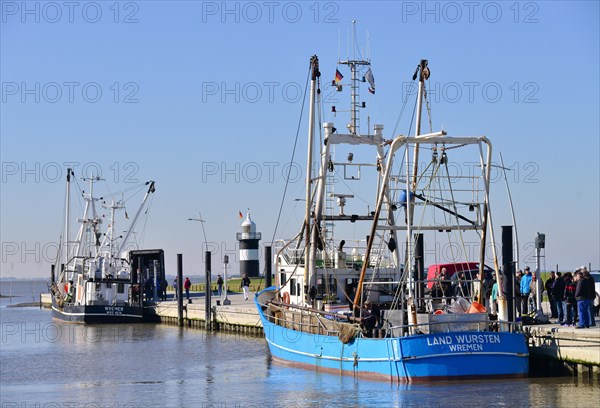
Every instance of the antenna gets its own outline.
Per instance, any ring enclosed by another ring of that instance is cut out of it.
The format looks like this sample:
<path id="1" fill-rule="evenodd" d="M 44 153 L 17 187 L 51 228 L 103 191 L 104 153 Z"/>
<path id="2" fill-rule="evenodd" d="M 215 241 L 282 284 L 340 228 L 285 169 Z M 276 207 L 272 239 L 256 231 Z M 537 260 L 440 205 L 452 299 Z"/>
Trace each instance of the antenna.
<path id="1" fill-rule="evenodd" d="M 338 61 L 341 60 L 341 31 L 342 30 L 338 29 Z"/>
<path id="2" fill-rule="evenodd" d="M 355 56 L 356 50 L 355 44 L 356 42 L 356 29 L 355 31 L 356 24 L 356 20 L 352 20 L 352 32 L 353 56 L 353 60 L 356 60 L 356 54 Z"/>
<path id="3" fill-rule="evenodd" d="M 366 53 L 365 58 L 370 61 L 370 37 L 369 32 L 370 31 L 366 30 Z"/>
<path id="4" fill-rule="evenodd" d="M 350 112 L 351 116 L 350 121 L 346 126 L 352 135 L 358 135 L 360 132 L 359 115 L 358 110 L 365 107 L 365 102 L 360 103 L 359 86 L 359 82 L 365 82 L 365 77 L 359 79 L 359 74 L 362 67 L 370 67 L 370 62 L 364 59 L 364 50 L 359 49 L 360 58 L 358 61 L 356 58 L 339 61 L 339 64 L 346 65 L 350 68 L 351 74 L 350 86 L 351 106 Z M 357 20 L 352 20 L 353 27 L 352 38 L 353 55 L 355 55 L 358 47 L 356 36 L 356 24 Z M 370 85 L 373 81 L 372 74 L 368 74 Z M 347 45 L 350 46 L 350 40 Z"/>
<path id="5" fill-rule="evenodd" d="M 348 48 L 350 45 L 350 33 L 348 29 L 347 30 L 347 44 L 346 59 L 349 59 L 349 48 Z"/>

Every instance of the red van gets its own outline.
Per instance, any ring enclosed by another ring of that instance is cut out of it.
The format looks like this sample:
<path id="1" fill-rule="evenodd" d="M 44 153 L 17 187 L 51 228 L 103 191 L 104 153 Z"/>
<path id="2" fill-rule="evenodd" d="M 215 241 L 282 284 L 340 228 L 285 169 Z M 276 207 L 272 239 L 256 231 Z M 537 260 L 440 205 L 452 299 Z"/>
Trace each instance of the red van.
<path id="1" fill-rule="evenodd" d="M 446 279 L 450 280 L 456 272 L 464 271 L 466 280 L 472 280 L 477 272 L 479 271 L 479 262 L 461 262 L 459 263 L 437 264 L 429 266 L 427 270 L 427 287 L 431 289 L 435 280 L 439 275 L 443 267 L 446 269 Z M 492 281 L 492 269 L 484 265 L 484 277 L 485 281 Z"/>

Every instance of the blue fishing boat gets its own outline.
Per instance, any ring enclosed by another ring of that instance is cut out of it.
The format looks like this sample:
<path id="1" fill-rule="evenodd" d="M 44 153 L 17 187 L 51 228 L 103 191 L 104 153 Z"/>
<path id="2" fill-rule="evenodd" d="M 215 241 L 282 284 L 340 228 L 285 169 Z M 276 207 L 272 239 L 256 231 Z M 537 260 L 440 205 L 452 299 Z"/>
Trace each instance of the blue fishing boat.
<path id="1" fill-rule="evenodd" d="M 349 87 L 351 99 L 350 118 L 343 132 L 331 122 L 319 123 L 315 118 L 324 116 L 318 57 L 312 56 L 310 66 L 310 95 L 305 207 L 305 218 L 295 238 L 276 242 L 274 259 L 275 285 L 257 293 L 255 299 L 271 354 L 275 360 L 289 365 L 345 375 L 397 382 L 524 377 L 528 375 L 528 351 L 520 323 L 509 318 L 502 274 L 498 267 L 489 197 L 492 144 L 485 136 L 451 136 L 445 131 L 421 133 L 421 106 L 430 110 L 424 83 L 430 75 L 427 59 L 420 61 L 414 74 L 416 105 L 415 135 L 385 137 L 383 125 L 376 124 L 365 133 L 361 132 L 359 113 L 366 105 L 359 92 L 361 83 L 368 83 L 370 94 L 376 90 L 370 59 L 362 57 L 339 61 L 331 85 L 335 93 Z M 470 163 L 471 171 L 465 175 L 450 174 L 451 163 Z M 426 277 L 425 262 L 447 265 L 434 277 Z M 493 304 L 487 294 L 496 276 L 500 287 L 497 302 Z M 485 267 L 486 251 L 490 247 L 493 267 Z M 345 68 L 350 70 L 350 83 L 344 83 Z M 344 112 L 332 106 L 331 116 Z"/>

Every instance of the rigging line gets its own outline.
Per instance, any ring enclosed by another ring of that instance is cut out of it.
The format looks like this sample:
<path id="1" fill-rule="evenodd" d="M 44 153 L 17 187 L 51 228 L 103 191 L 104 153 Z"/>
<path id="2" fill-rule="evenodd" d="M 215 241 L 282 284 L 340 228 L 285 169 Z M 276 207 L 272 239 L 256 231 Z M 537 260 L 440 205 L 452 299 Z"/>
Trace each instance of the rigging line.
<path id="1" fill-rule="evenodd" d="M 427 96 L 427 87 L 425 87 L 424 92 L 424 97 L 428 114 L 428 121 L 430 129 L 430 133 L 433 133 L 432 120 L 431 108 Z M 429 82 L 429 79 L 426 80 Z"/>
<path id="2" fill-rule="evenodd" d="M 294 269 L 291 274 L 289 278 L 285 282 L 281 282 L 281 286 L 277 289 L 276 293 L 280 293 L 287 284 L 296 273 L 299 267 L 299 263 L 300 262 L 296 261 Z M 296 240 L 296 238 L 300 239 L 303 234 L 303 230 L 302 229 L 298 235 L 297 235 L 291 240 L 286 245 L 284 242 L 284 246 L 282 248 L 278 253 L 283 252 L 287 247 L 291 245 L 292 242 Z M 300 252 L 299 258 L 304 259 L 304 254 L 305 248 L 303 248 L 301 254 Z"/>
<path id="3" fill-rule="evenodd" d="M 432 164 L 432 161 L 430 161 L 427 166 L 422 172 L 417 179 L 417 186 L 425 176 L 425 175 Z M 430 176 L 430 182 L 422 189 L 426 189 L 428 188 L 432 180 Z"/>
<path id="4" fill-rule="evenodd" d="M 444 234 L 451 252 L 451 257 L 452 262 L 456 262 L 456 257 L 454 253 L 454 246 L 452 245 L 451 234 L 448 230 Z M 444 190 L 442 184 L 445 180 L 440 178 L 438 181 L 439 193 L 439 197 L 440 201 L 449 201 L 444 198 Z M 449 224 L 449 215 L 444 211 L 442 215 L 444 224 Z M 446 167 L 446 172 L 449 177 L 447 170 L 447 164 Z M 437 262 L 437 252 L 436 255 L 436 264 Z M 447 188 L 451 189 L 451 185 Z M 450 182 L 449 178 L 447 182 Z M 441 168 L 441 163 L 439 165 Z"/>
<path id="5" fill-rule="evenodd" d="M 359 56 L 360 59 L 363 60 L 362 54 L 359 46 L 358 43 L 356 35 L 356 30 L 353 30 L 354 42 L 354 44 L 357 50 L 358 50 Z"/>
<path id="6" fill-rule="evenodd" d="M 136 243 L 142 248 L 144 247 L 144 243 L 147 225 L 149 220 L 149 215 L 154 199 L 154 195 L 150 196 L 143 215 L 144 215 L 144 222 L 142 226 L 141 225 L 140 234 L 139 232 L 140 237 L 135 237 Z"/>
<path id="7" fill-rule="evenodd" d="M 392 136 L 395 135 L 407 104 L 409 98 L 407 97 L 414 91 L 415 85 L 415 81 L 413 81 L 409 84 L 411 85 L 407 92 L 407 95 L 405 99 L 404 97 L 404 101 L 400 112 L 395 124 L 395 126 L 392 133 Z"/>
<path id="8" fill-rule="evenodd" d="M 138 186 L 136 191 L 126 197 L 123 194 L 122 201 L 123 205 L 127 200 L 132 199 L 138 195 L 139 195 L 141 191 L 145 191 L 147 189 L 147 185 L 145 184 L 141 184 L 143 185 Z M 106 198 L 106 197 L 107 196 L 103 197 Z"/>
<path id="9" fill-rule="evenodd" d="M 76 193 L 78 193 L 74 195 L 79 199 L 77 201 L 80 207 L 79 210 L 82 211 L 84 207 L 82 202 L 81 199 L 83 196 L 83 190 L 79 184 L 77 178 L 73 173 L 72 181 L 73 179 L 76 189 Z"/>
<path id="10" fill-rule="evenodd" d="M 298 123 L 296 134 L 289 167 L 284 189 L 275 227 L 273 233 L 271 243 L 274 242 L 283 209 L 284 204 L 287 191 L 289 184 L 290 177 L 293 165 L 291 166 L 294 160 L 302 120 L 306 97 L 311 71 L 311 66 L 309 66 L 305 87 L 299 120 Z"/>
<path id="11" fill-rule="evenodd" d="M 137 184 L 128 188 L 111 193 L 105 194 L 101 197 L 104 198 L 111 198 L 128 192 L 133 190 L 137 191 L 130 196 L 130 197 L 136 194 L 141 189 L 148 185 L 145 183 L 141 183 L 143 184 Z M 108 189 L 108 184 L 105 180 L 105 183 L 107 186 L 106 188 Z"/>
<path id="12" fill-rule="evenodd" d="M 418 98 L 415 98 L 415 102 L 412 115 L 411 120 L 407 134 L 407 136 L 410 136 L 411 132 L 411 130 L 413 127 L 413 123 L 416 115 L 416 111 L 418 103 Z"/>
<path id="13" fill-rule="evenodd" d="M 446 174 L 448 178 L 448 184 L 451 197 L 451 201 L 453 206 L 454 213 L 456 220 L 456 224 L 459 225 L 458 212 L 456 207 L 456 203 L 454 197 L 454 193 L 448 170 L 448 165 L 447 167 L 448 160 L 445 160 L 445 166 Z M 466 250 L 464 239 L 461 228 L 458 228 L 458 232 L 461 242 L 463 251 L 465 251 L 465 256 L 468 263 L 469 261 L 468 253 Z"/>

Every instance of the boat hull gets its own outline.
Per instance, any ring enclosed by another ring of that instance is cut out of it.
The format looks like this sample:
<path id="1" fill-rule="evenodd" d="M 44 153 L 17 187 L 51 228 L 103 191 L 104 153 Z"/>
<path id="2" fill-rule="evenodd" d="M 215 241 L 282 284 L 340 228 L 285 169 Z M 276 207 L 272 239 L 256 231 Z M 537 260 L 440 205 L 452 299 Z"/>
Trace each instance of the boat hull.
<path id="1" fill-rule="evenodd" d="M 121 323 L 139 323 L 143 322 L 143 308 L 139 306 L 125 305 L 121 306 L 103 305 L 72 305 L 66 304 L 60 309 L 53 299 L 52 304 L 52 315 L 54 319 L 79 323 L 106 323 L 110 324 Z"/>
<path id="2" fill-rule="evenodd" d="M 345 345 L 337 337 L 306 333 L 276 325 L 265 316 L 257 299 L 257 305 L 270 351 L 275 360 L 295 366 L 344 375 L 395 382 L 408 382 L 450 380 L 473 378 L 479 379 L 527 377 L 528 371 L 528 351 L 524 336 L 520 333 L 459 331 L 440 334 L 419 335 L 378 339 L 358 337 Z"/>

